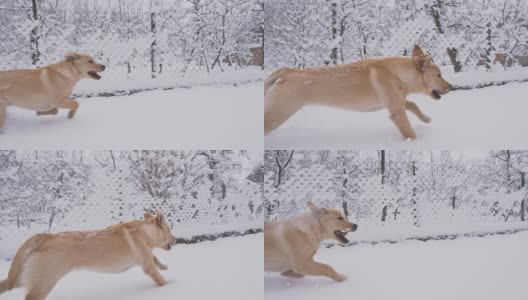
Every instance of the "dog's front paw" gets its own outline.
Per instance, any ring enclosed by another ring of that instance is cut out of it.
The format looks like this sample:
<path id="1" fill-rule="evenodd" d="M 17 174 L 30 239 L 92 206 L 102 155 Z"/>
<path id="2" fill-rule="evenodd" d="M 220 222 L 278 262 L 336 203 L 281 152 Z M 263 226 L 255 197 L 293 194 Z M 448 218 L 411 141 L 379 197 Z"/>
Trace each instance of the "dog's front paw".
<path id="1" fill-rule="evenodd" d="M 421 120 L 425 123 L 430 123 L 432 120 L 432 118 L 426 115 L 422 116 Z"/>
<path id="2" fill-rule="evenodd" d="M 414 133 L 410 134 L 408 134 L 403 136 L 404 140 L 409 142 L 415 140 L 416 138 L 416 134 Z"/>
<path id="3" fill-rule="evenodd" d="M 76 110 L 70 110 L 68 114 L 68 118 L 71 119 L 75 116 L 76 112 Z"/>
<path id="4" fill-rule="evenodd" d="M 348 277 L 342 274 L 337 273 L 335 277 L 333 279 L 338 282 L 342 282 L 346 280 L 347 278 Z"/>
<path id="5" fill-rule="evenodd" d="M 160 287 L 167 285 L 167 281 L 163 279 L 164 280 L 161 280 L 155 283 Z"/>

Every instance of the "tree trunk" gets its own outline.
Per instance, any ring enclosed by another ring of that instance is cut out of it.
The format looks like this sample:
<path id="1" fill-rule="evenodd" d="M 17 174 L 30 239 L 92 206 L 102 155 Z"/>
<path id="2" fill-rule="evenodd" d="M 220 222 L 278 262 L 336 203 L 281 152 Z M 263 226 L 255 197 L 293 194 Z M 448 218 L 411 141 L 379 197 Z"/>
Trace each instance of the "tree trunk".
<path id="1" fill-rule="evenodd" d="M 443 5 L 443 1 L 441 0 L 437 0 L 431 7 L 431 14 L 433 18 L 435 25 L 439 33 L 443 35 L 444 31 L 442 27 L 441 22 L 440 10 L 442 9 Z"/>
<path id="2" fill-rule="evenodd" d="M 384 222 L 386 221 L 387 213 L 387 205 L 385 205 L 382 210 L 382 212 L 381 221 Z"/>
<path id="3" fill-rule="evenodd" d="M 154 38 L 154 39 L 151 44 L 150 50 L 151 70 L 151 78 L 156 78 L 157 74 L 156 65 L 157 67 L 156 60 L 156 49 L 157 45 L 156 40 L 156 29 L 155 14 L 153 11 L 151 14 L 151 32 Z"/>
<path id="4" fill-rule="evenodd" d="M 332 35 L 333 49 L 332 47 L 330 58 L 331 58 L 331 62 L 335 65 L 337 64 L 338 53 L 338 49 L 336 41 L 337 39 L 337 3 L 333 2 L 332 4 L 331 2 L 331 15 L 332 31 Z"/>
<path id="5" fill-rule="evenodd" d="M 506 150 L 506 168 L 507 192 L 509 193 L 511 192 L 510 187 L 511 189 L 511 176 L 510 172 L 511 156 L 510 150 Z"/>
<path id="6" fill-rule="evenodd" d="M 280 156 L 280 150 L 277 150 L 276 153 L 276 164 L 278 169 L 277 172 L 277 178 L 275 186 L 276 189 L 282 183 L 282 179 L 284 174 L 285 169 L 287 168 L 291 161 L 294 153 L 294 150 L 291 151 L 285 163 L 283 164 L 281 164 L 279 156 Z"/>
<path id="7" fill-rule="evenodd" d="M 525 202 L 524 198 L 521 202 L 521 207 L 520 211 L 521 221 L 525 222 L 525 214 L 526 210 L 525 206 Z"/>
<path id="8" fill-rule="evenodd" d="M 262 60 L 261 69 L 264 70 L 265 68 L 265 23 L 263 20 L 262 27 L 262 37 L 261 41 L 262 41 L 261 45 L 262 51 Z M 265 16 L 264 2 L 261 2 L 262 10 L 263 15 Z"/>
<path id="9" fill-rule="evenodd" d="M 342 202 L 343 211 L 345 216 L 348 217 L 349 215 L 348 204 L 344 199 Z"/>
<path id="10" fill-rule="evenodd" d="M 452 63 L 454 68 L 454 72 L 457 73 L 461 71 L 462 69 L 462 65 L 460 61 L 458 60 L 457 59 L 458 49 L 454 48 L 447 48 L 447 52 L 451 62 Z"/>
<path id="11" fill-rule="evenodd" d="M 30 37 L 30 45 L 32 52 L 32 63 L 34 66 L 38 65 L 40 58 L 39 42 L 40 36 L 40 24 L 38 14 L 38 0 L 32 0 L 32 20 L 39 23 L 31 30 Z"/>
<path id="12" fill-rule="evenodd" d="M 385 150 L 380 150 L 380 163 L 381 181 L 382 186 L 385 182 L 385 172 L 386 168 L 385 161 Z"/>

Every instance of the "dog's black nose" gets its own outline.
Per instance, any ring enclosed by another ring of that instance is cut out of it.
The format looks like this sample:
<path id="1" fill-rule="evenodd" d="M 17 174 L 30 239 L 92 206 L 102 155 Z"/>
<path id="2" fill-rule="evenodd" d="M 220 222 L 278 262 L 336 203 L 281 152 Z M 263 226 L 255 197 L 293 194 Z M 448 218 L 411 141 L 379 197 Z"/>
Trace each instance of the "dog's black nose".
<path id="1" fill-rule="evenodd" d="M 105 65 L 101 65 L 101 71 L 104 71 L 106 67 Z"/>
<path id="2" fill-rule="evenodd" d="M 448 91 L 452 91 L 453 89 L 453 85 L 449 83 L 448 84 Z"/>

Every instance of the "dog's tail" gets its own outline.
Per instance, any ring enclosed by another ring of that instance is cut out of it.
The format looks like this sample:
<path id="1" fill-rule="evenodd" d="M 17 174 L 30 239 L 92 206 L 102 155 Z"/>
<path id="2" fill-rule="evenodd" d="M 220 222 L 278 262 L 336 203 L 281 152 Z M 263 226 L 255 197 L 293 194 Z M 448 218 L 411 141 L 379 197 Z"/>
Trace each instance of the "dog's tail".
<path id="1" fill-rule="evenodd" d="M 284 76 L 285 73 L 291 69 L 287 68 L 281 68 L 277 70 L 276 70 L 273 72 L 265 79 L 264 84 L 264 94 L 266 94 L 267 90 L 283 76 Z"/>
<path id="2" fill-rule="evenodd" d="M 0 293 L 2 293 L 2 287 L 9 291 L 15 288 L 20 286 L 19 280 L 26 261 L 31 254 L 41 246 L 45 239 L 45 234 L 37 234 L 26 241 L 18 250 L 13 261 L 9 270 L 7 280 L 0 283 Z"/>

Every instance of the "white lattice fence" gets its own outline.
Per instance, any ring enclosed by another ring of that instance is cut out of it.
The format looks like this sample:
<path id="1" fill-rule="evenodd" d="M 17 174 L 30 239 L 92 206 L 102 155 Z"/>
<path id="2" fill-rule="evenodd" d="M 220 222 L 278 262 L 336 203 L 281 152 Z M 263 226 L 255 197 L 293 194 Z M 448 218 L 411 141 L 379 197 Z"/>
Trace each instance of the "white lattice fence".
<path id="1" fill-rule="evenodd" d="M 359 224 L 362 229 L 371 232 L 385 232 L 384 238 L 398 236 L 435 233 L 435 234 L 455 232 L 459 233 L 506 228 L 528 227 L 523 221 L 522 202 L 528 202 L 528 188 L 507 192 L 506 189 L 482 190 L 482 186 L 472 186 L 467 181 L 468 174 L 463 174 L 441 178 L 433 189 L 423 176 L 405 176 L 403 173 L 396 183 L 386 182 L 382 183 L 382 175 L 367 176 L 363 174 L 348 179 L 346 185 L 355 187 L 344 194 L 342 190 L 343 184 L 342 178 L 337 177 L 335 171 L 320 164 L 315 164 L 291 172 L 283 183 L 276 187 L 276 182 L 270 173 L 266 178 L 264 190 L 267 221 L 281 220 L 308 211 L 306 205 L 309 200 L 323 207 L 335 208 L 342 211 L 347 208 L 349 218 Z"/>
<path id="2" fill-rule="evenodd" d="M 114 169 L 97 166 L 92 166 L 88 176 L 91 187 L 72 198 L 66 200 L 54 199 L 49 199 L 53 206 L 49 205 L 36 211 L 30 210 L 22 216 L 10 210 L 9 205 L 4 206 L 0 205 L 0 213 L 3 223 L 0 227 L 0 240 L 18 239 L 39 232 L 56 232 L 72 230 L 84 230 L 97 229 L 118 223 L 142 218 L 145 210 L 159 210 L 165 214 L 175 233 L 180 238 L 189 239 L 195 236 L 214 236 L 228 232 L 237 232 L 242 233 L 248 230 L 257 230 L 261 227 L 262 219 L 262 198 L 260 185 L 248 180 L 243 180 L 228 188 L 224 197 L 219 198 L 212 195 L 210 182 L 205 180 L 200 184 L 195 193 L 184 198 L 174 197 L 163 199 L 152 197 L 147 193 L 138 189 L 131 178 L 128 166 L 124 165 Z M 6 203 L 5 199 L 1 199 L 0 203 Z"/>
<path id="3" fill-rule="evenodd" d="M 499 64 L 505 54 L 512 60 L 505 65 L 510 67 L 516 61 L 523 66 L 526 53 L 526 32 L 523 26 L 497 24 L 496 20 L 501 19 L 501 10 L 497 7 L 477 15 L 464 15 L 463 11 L 473 11 L 473 5 L 468 3 L 458 3 L 446 10 L 436 10 L 441 13 L 435 16 L 433 12 L 439 2 L 435 1 L 419 1 L 412 4 L 394 3 L 390 1 L 376 1 L 360 3 L 348 0 L 338 1 L 315 0 L 307 1 L 294 1 L 270 0 L 268 7 L 270 14 L 267 21 L 267 31 L 269 35 L 266 42 L 268 57 L 267 67 L 271 69 L 287 66 L 300 68 L 330 64 L 348 63 L 368 57 L 399 56 L 410 55 L 414 45 L 418 44 L 431 55 L 434 61 L 447 71 L 454 72 L 454 63 L 458 72 L 483 70 L 486 63 L 486 68 L 502 69 L 506 66 Z M 498 57 L 497 65 L 494 62 L 496 53 Z M 488 57 L 491 61 L 485 62 Z"/>
<path id="4" fill-rule="evenodd" d="M 212 62 L 190 55 L 200 52 L 208 59 L 214 59 L 219 47 L 214 40 L 206 40 L 199 51 L 190 50 L 194 45 L 188 45 L 189 37 L 173 24 L 173 29 L 168 24 L 172 22 L 179 11 L 168 11 L 136 13 L 132 16 L 118 16 L 113 11 L 66 11 L 62 13 L 47 11 L 41 12 L 41 21 L 32 21 L 27 10 L 0 8 L 0 24 L 4 27 L 0 31 L 0 70 L 41 67 L 62 60 L 66 52 L 78 51 L 90 54 L 99 62 L 108 66 L 102 76 L 106 79 L 126 80 L 131 79 L 170 78 L 190 73 L 205 73 L 210 71 Z M 251 61 L 252 54 L 250 49 L 254 43 L 248 42 L 238 48 L 229 64 L 225 61 L 228 54 L 224 54 L 215 65 L 227 68 L 232 64 L 234 69 L 256 63 Z M 243 61 L 238 65 L 238 58 Z M 155 25 L 151 27 L 154 19 Z"/>

